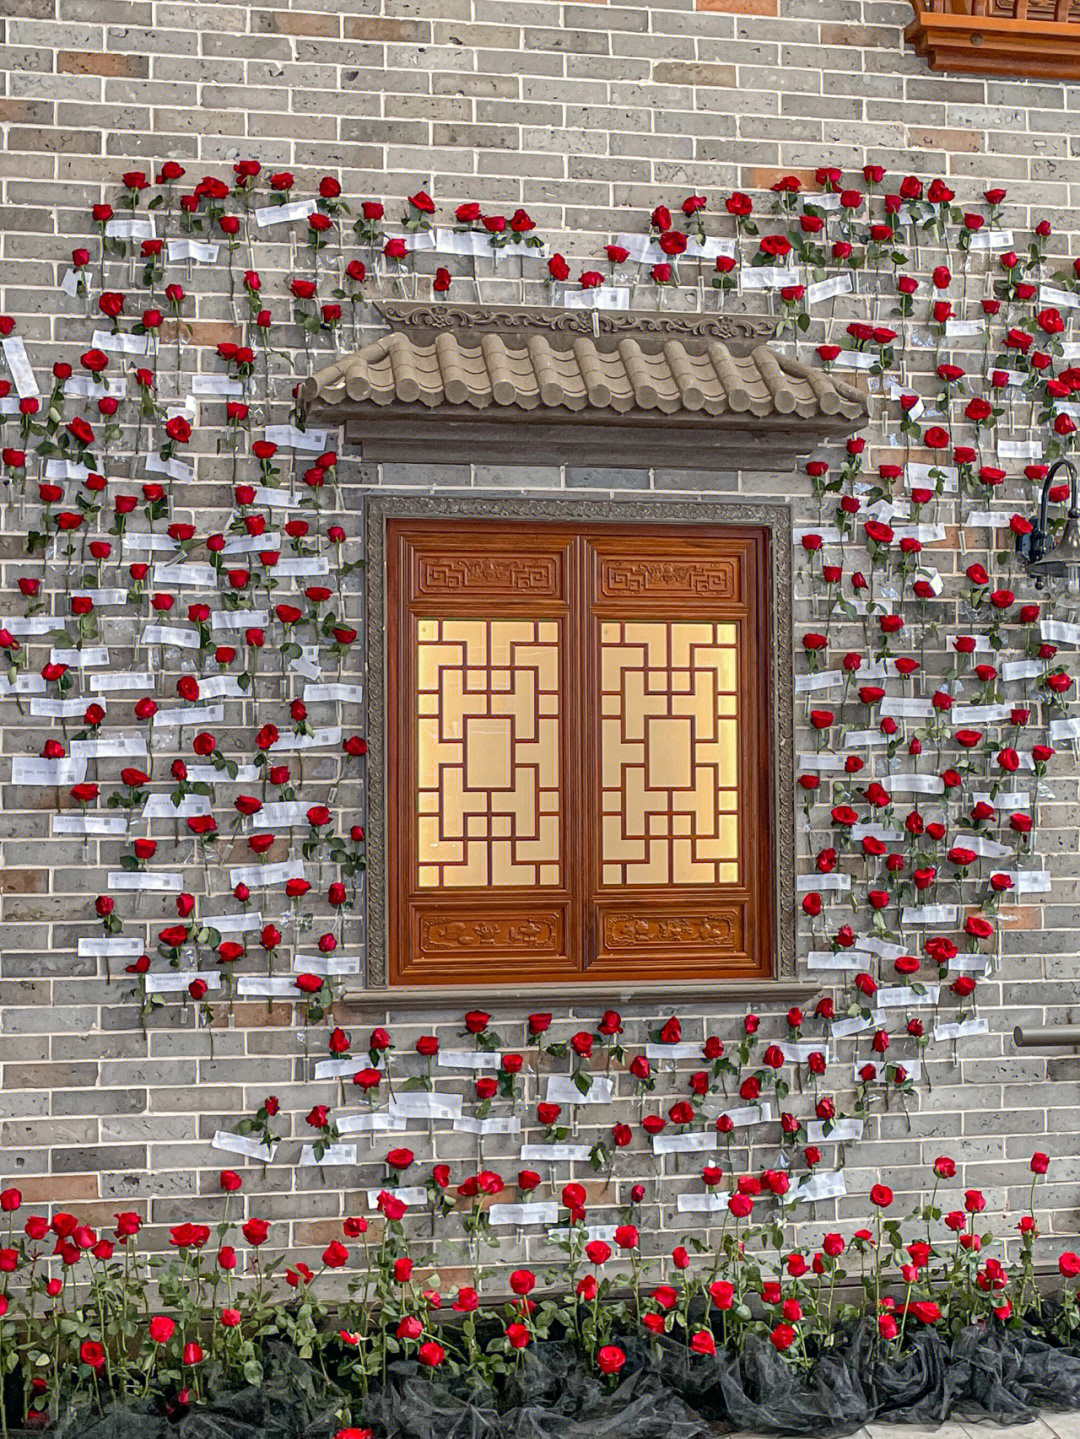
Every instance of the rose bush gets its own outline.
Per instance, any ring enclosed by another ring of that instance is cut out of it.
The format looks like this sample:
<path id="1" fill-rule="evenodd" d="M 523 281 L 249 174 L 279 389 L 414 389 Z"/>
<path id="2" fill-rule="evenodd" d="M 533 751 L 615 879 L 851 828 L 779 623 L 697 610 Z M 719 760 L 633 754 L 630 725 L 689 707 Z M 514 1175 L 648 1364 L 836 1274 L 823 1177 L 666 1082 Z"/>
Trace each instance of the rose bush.
<path id="1" fill-rule="evenodd" d="M 956 1175 L 952 1159 L 939 1157 L 930 1199 L 904 1218 L 883 1217 L 895 1202 L 888 1186 L 877 1184 L 870 1197 L 879 1210 L 874 1229 L 826 1233 L 810 1248 L 786 1246 L 775 1214 L 757 1216 L 734 1188 L 716 1250 L 695 1256 L 678 1244 L 668 1258 L 642 1259 L 632 1207 L 611 1244 L 591 1239 L 584 1193 L 569 1185 L 562 1199 L 569 1212 L 559 1273 L 520 1269 L 509 1276 L 509 1296 L 493 1294 L 484 1306 L 475 1285 L 444 1288 L 438 1272 L 418 1266 L 409 1255 L 409 1207 L 384 1191 L 378 1237 L 361 1217 L 344 1220 L 343 1240 L 330 1240 L 315 1270 L 302 1261 L 264 1267 L 259 1254 L 270 1227 L 265 1221 L 223 1219 L 213 1228 L 186 1221 L 169 1235 L 176 1258 L 154 1261 L 147 1279 L 138 1251 L 140 1216 L 121 1212 L 107 1233 L 65 1214 L 25 1216 L 18 1190 L 0 1196 L 10 1227 L 0 1255 L 0 1367 L 18 1380 L 20 1399 L 11 1418 L 37 1429 L 80 1410 L 129 1410 L 175 1418 L 192 1407 L 226 1405 L 238 1389 L 276 1382 L 284 1352 L 303 1362 L 313 1405 L 377 1436 L 387 1429 L 385 1391 L 415 1366 L 432 1381 L 511 1405 L 526 1352 L 543 1365 L 546 1345 L 570 1350 L 576 1367 L 599 1378 L 613 1398 L 624 1368 L 652 1364 L 684 1402 L 717 1418 L 716 1401 L 705 1396 L 721 1367 L 738 1376 L 743 1359 L 763 1344 L 780 1355 L 794 1385 L 811 1384 L 819 1366 L 871 1365 L 876 1375 L 899 1374 L 931 1336 L 944 1365 L 958 1368 L 922 1398 L 943 1408 L 979 1400 L 963 1356 L 974 1345 L 1039 1344 L 1068 1387 L 1058 1397 L 1080 1396 L 1080 1255 L 1060 1255 L 1061 1292 L 1050 1302 L 1036 1287 L 1031 1255 L 1038 1224 L 1031 1206 L 1018 1223 L 1023 1249 L 1014 1267 L 1002 1261 L 998 1242 L 977 1223 L 984 1196 L 970 1189 L 942 1223 L 941 1182 Z M 737 1420 L 748 1397 L 733 1379 L 721 1410 Z M 1031 1159 L 1031 1201 L 1051 1159 L 1038 1152 Z M 1035 1393 L 1032 1372 L 1012 1397 Z M 891 1412 L 882 1400 L 866 1416 Z M 226 1197 L 238 1187 L 221 1176 Z"/>

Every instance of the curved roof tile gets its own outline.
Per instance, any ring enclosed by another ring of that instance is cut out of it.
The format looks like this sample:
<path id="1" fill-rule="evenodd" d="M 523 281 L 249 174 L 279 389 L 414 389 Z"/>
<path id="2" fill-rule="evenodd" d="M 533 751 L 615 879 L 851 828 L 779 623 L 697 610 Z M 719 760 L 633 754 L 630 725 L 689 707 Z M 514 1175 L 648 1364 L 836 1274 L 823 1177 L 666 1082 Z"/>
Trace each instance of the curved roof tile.
<path id="1" fill-rule="evenodd" d="M 483 433 L 467 421 L 505 421 L 517 414 L 538 438 L 545 421 L 563 435 L 567 424 L 588 422 L 591 445 L 596 446 L 598 425 L 651 428 L 669 416 L 686 446 L 694 434 L 705 440 L 715 464 L 720 432 L 777 430 L 785 456 L 807 451 L 826 436 L 848 433 L 866 421 L 867 407 L 863 392 L 825 372 L 802 364 L 763 343 L 731 347 L 715 335 L 635 335 L 632 324 L 612 333 L 550 334 L 525 322 L 504 331 L 477 326 L 397 330 L 330 364 L 305 381 L 300 394 L 307 413 L 321 422 L 353 421 L 368 454 L 367 441 L 392 415 L 397 421 L 395 458 L 405 442 L 404 418 L 441 411 L 455 421 L 463 444 L 467 432 L 491 445 L 490 424 Z"/>

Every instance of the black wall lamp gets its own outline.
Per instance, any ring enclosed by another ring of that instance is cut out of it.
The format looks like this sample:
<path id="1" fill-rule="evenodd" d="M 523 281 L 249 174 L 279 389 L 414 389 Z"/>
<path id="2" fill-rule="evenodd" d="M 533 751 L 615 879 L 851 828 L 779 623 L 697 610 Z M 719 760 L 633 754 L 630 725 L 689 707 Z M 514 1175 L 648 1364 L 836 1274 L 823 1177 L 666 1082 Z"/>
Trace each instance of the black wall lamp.
<path id="1" fill-rule="evenodd" d="M 1062 459 L 1052 465 L 1043 483 L 1037 519 L 1030 534 L 1018 536 L 1016 546 L 1030 577 L 1034 579 L 1036 589 L 1043 589 L 1048 582 L 1063 581 L 1060 590 L 1080 602 L 1080 500 L 1077 471 L 1070 461 Z M 1049 535 L 1047 511 L 1050 487 L 1056 473 L 1063 469 L 1068 472 L 1070 484 L 1070 503 L 1064 527 L 1055 545 L 1048 549 Z"/>

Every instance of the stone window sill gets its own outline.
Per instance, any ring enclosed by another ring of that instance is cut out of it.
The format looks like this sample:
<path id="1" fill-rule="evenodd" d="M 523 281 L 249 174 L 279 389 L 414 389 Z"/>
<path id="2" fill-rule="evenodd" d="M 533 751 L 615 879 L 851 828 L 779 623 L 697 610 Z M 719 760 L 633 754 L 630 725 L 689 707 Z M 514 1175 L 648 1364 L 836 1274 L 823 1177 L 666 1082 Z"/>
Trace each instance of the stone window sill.
<path id="1" fill-rule="evenodd" d="M 586 982 L 543 986 L 530 993 L 528 989 L 512 986 L 435 986 L 360 988 L 347 989 L 338 1005 L 346 1011 L 389 1012 L 408 1010 L 432 1010 L 464 1004 L 470 1006 L 482 1005 L 493 1012 L 511 1008 L 520 1013 L 524 1006 L 650 1004 L 667 1010 L 683 1004 L 740 1005 L 750 1002 L 772 1003 L 801 1001 L 820 992 L 822 985 L 813 981 L 784 979 L 665 982 L 592 985 Z"/>

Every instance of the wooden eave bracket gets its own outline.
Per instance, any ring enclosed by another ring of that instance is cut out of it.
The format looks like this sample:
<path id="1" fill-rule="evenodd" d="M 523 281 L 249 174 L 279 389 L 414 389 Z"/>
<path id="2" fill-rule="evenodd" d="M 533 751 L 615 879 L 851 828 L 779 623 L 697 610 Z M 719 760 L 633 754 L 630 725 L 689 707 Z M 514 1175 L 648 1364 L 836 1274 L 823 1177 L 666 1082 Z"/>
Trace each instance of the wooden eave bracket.
<path id="1" fill-rule="evenodd" d="M 935 72 L 987 74 L 1077 82 L 1080 78 L 1080 23 L 952 13 L 926 9 L 921 0 L 912 0 L 916 18 L 905 28 L 905 39 Z"/>

